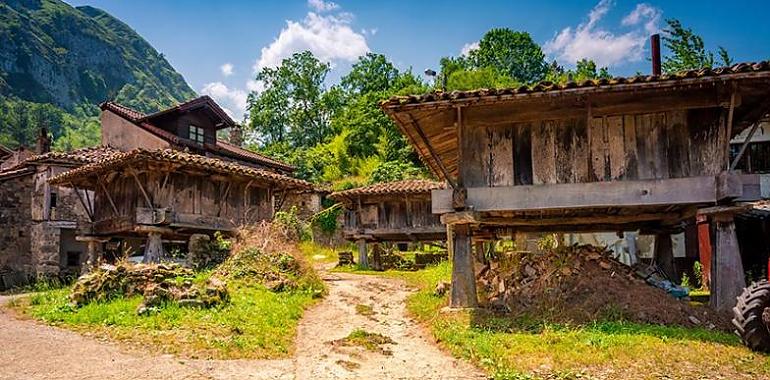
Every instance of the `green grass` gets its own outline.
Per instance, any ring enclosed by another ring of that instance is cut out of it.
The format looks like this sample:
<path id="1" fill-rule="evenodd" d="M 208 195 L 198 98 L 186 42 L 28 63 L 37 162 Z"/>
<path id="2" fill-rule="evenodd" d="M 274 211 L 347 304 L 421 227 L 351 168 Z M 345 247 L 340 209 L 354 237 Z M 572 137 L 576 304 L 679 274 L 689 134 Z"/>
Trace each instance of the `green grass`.
<path id="1" fill-rule="evenodd" d="M 191 358 L 235 359 L 240 358 L 280 358 L 290 356 L 297 324 L 305 309 L 315 301 L 311 291 L 302 291 L 274 293 L 261 286 L 231 281 L 228 285 L 231 297 L 229 304 L 213 309 L 194 309 L 168 305 L 155 314 L 139 317 L 135 311 L 142 297 L 120 298 L 107 302 L 91 303 L 73 311 L 67 304 L 68 288 L 46 291 L 32 295 L 25 300 L 14 302 L 14 306 L 24 314 L 51 324 L 94 335 L 108 337 L 139 348 Z"/>
<path id="2" fill-rule="evenodd" d="M 388 356 L 392 355 L 392 351 L 382 346 L 389 344 L 396 344 L 390 337 L 377 333 L 368 332 L 362 329 L 355 329 L 346 337 L 339 341 L 339 344 L 362 347 L 366 350 L 379 353 Z"/>
<path id="3" fill-rule="evenodd" d="M 578 326 L 561 325 L 544 322 L 530 316 L 511 317 L 496 316 L 481 312 L 441 312 L 442 308 L 447 305 L 447 297 L 437 297 L 432 293 L 438 281 L 448 281 L 452 273 L 448 262 L 421 271 L 413 272 L 388 271 L 384 272 L 359 271 L 354 268 L 342 270 L 402 279 L 421 290 L 408 297 L 407 308 L 418 320 L 427 325 L 440 344 L 455 356 L 469 360 L 485 370 L 495 379 L 591 379 L 596 378 L 627 379 L 770 378 L 770 358 L 762 354 L 754 353 L 742 346 L 737 337 L 731 334 L 698 328 L 688 328 L 638 324 L 619 321 L 599 321 L 593 324 Z"/>

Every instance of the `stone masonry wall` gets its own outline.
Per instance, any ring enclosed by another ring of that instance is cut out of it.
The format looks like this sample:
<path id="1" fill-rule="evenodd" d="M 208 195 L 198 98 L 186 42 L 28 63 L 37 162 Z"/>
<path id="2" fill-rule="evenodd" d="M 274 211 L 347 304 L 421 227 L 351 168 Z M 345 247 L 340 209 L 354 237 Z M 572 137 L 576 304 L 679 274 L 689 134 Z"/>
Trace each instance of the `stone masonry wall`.
<path id="1" fill-rule="evenodd" d="M 33 175 L 25 175 L 25 176 L 13 178 L 0 182 L 0 269 L 9 268 L 13 271 L 28 274 L 33 272 L 31 252 L 31 239 L 32 235 L 31 228 L 32 221 L 31 214 L 31 205 L 33 185 Z"/>

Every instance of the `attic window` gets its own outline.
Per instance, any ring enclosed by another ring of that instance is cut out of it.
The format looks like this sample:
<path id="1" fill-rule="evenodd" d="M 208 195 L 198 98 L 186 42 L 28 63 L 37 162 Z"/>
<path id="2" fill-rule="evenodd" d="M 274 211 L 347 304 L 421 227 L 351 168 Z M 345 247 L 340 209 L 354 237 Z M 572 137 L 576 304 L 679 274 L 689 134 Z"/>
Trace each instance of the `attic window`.
<path id="1" fill-rule="evenodd" d="M 202 144 L 204 143 L 204 129 L 200 127 L 193 125 L 189 125 L 189 139 L 190 139 L 197 143 Z"/>

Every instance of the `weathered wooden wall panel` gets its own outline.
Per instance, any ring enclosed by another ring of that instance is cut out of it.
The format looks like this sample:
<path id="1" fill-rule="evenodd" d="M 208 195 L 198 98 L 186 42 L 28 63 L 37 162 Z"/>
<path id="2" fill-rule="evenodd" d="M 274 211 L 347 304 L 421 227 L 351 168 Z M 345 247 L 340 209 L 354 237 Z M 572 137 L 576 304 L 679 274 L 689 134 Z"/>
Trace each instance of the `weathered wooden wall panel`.
<path id="1" fill-rule="evenodd" d="M 536 123 L 531 131 L 532 145 L 533 184 L 552 184 L 557 183 L 556 168 L 556 139 L 557 121 L 548 120 L 539 125 Z"/>
<path id="2" fill-rule="evenodd" d="M 518 123 L 513 128 L 513 135 L 515 149 L 514 156 L 514 185 L 529 185 L 533 184 L 532 162 L 531 125 L 528 123 Z"/>

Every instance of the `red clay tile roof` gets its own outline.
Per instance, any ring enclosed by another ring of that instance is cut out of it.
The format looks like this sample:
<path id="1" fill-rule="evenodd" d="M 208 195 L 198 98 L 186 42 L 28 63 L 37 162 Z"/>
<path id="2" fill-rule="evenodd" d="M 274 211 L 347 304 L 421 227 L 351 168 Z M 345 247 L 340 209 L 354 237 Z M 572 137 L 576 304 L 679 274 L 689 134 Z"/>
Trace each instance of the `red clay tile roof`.
<path id="1" fill-rule="evenodd" d="M 242 148 L 225 141 L 217 141 L 216 145 L 206 144 L 207 148 L 217 151 L 224 151 L 225 154 L 237 156 L 237 158 L 268 164 L 269 166 L 279 168 L 286 171 L 293 171 L 294 167 L 264 155 L 248 150 Z"/>
<path id="2" fill-rule="evenodd" d="M 343 191 L 335 192 L 329 195 L 328 198 L 338 201 L 353 196 L 380 195 L 407 194 L 415 194 L 428 193 L 432 190 L 446 188 L 444 183 L 428 180 L 414 179 L 412 180 L 404 180 L 391 182 L 379 183 L 368 186 L 361 187 Z"/>
<path id="3" fill-rule="evenodd" d="M 128 152 L 119 152 L 91 163 L 68 171 L 51 178 L 49 182 L 53 184 L 66 184 L 72 182 L 80 182 L 92 186 L 91 176 L 111 171 L 134 163 L 151 161 L 152 162 L 162 162 L 180 164 L 185 166 L 217 173 L 229 174 L 244 177 L 263 180 L 267 182 L 278 184 L 289 189 L 303 189 L 312 188 L 310 183 L 265 169 L 259 169 L 236 163 L 171 149 L 155 150 L 136 149 Z"/>
<path id="4" fill-rule="evenodd" d="M 26 160 L 27 163 L 54 162 L 60 162 L 76 164 L 87 164 L 109 158 L 121 151 L 108 147 L 99 146 L 101 147 L 91 147 L 78 149 L 66 152 L 50 152 L 43 154 L 33 156 Z"/>
<path id="5" fill-rule="evenodd" d="M 0 171 L 0 181 L 4 180 L 18 177 L 26 175 L 32 174 L 36 171 L 32 168 L 26 167 L 19 168 L 9 170 Z"/>
<path id="6" fill-rule="evenodd" d="M 397 108 L 407 105 L 437 102 L 453 102 L 476 101 L 487 99 L 493 100 L 524 97 L 582 90 L 593 91 L 608 88 L 625 86 L 642 87 L 651 84 L 698 82 L 710 82 L 730 79 L 736 77 L 757 75 L 770 76 L 770 61 L 740 63 L 732 66 L 709 69 L 689 70 L 672 74 L 626 77 L 620 77 L 609 79 L 588 80 L 580 82 L 568 82 L 564 84 L 558 84 L 550 82 L 543 82 L 530 86 L 521 86 L 517 88 L 487 89 L 481 89 L 466 91 L 454 91 L 450 92 L 438 91 L 422 95 L 396 96 L 382 102 L 381 106 L 386 109 Z"/>
<path id="7" fill-rule="evenodd" d="M 221 128 L 232 127 L 236 125 L 236 124 L 222 108 L 207 95 L 204 95 L 185 102 L 177 104 L 178 105 L 142 117 L 142 121 L 145 121 L 153 119 L 159 116 L 178 111 L 184 111 L 198 107 L 202 105 L 206 105 L 210 107 L 213 112 L 224 121 L 224 126 Z"/>
<path id="8" fill-rule="evenodd" d="M 160 111 L 150 115 L 146 115 L 140 112 L 114 102 L 105 102 L 100 105 L 102 110 L 109 110 L 138 126 L 163 139 L 177 145 L 197 147 L 193 142 L 188 142 L 174 134 L 147 122 L 147 120 L 165 113 L 191 106 L 195 102 L 205 102 L 216 107 L 224 114 L 216 103 L 207 96 L 203 96 L 181 104 L 166 110 Z M 216 144 L 204 144 L 206 149 L 240 160 L 266 166 L 272 168 L 289 172 L 293 171 L 295 167 L 258 153 L 250 151 L 229 143 L 218 140 Z"/>

